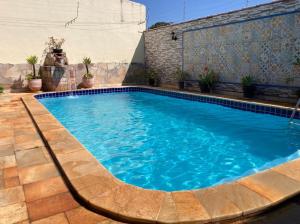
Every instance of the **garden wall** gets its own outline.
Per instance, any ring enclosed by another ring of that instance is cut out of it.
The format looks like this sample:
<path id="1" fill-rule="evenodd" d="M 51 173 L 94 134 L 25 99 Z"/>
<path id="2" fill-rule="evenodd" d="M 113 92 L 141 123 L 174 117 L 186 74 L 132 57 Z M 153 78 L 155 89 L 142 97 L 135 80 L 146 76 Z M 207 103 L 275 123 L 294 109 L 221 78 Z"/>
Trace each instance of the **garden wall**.
<path id="1" fill-rule="evenodd" d="M 75 65 L 79 68 L 82 61 L 83 57 L 90 57 L 95 64 L 97 75 L 102 85 L 118 84 L 122 84 L 124 77 L 128 74 L 124 74 L 129 68 L 134 67 L 139 63 L 139 68 L 144 62 L 144 43 L 143 32 L 146 27 L 146 9 L 144 5 L 128 0 L 84 0 L 80 1 L 70 0 L 54 0 L 48 1 L 26 0 L 18 1 L 6 0 L 0 2 L 0 84 L 10 87 L 25 87 L 26 83 L 25 76 L 30 70 L 30 66 L 26 66 L 26 58 L 30 55 L 37 55 L 43 64 L 43 52 L 45 48 L 45 43 L 51 35 L 57 38 L 65 38 L 65 43 L 63 48 L 67 55 L 70 64 Z M 77 74 L 82 72 L 78 69 Z M 107 75 L 112 78 L 107 79 Z M 104 80 L 108 80 L 107 84 Z M 100 74 L 101 71 L 105 72 Z"/>
<path id="2" fill-rule="evenodd" d="M 112 86 L 116 86 L 124 84 L 141 84 L 145 83 L 145 78 L 144 65 L 140 63 L 95 63 L 90 66 L 90 71 L 94 76 L 94 87 Z M 57 67 L 44 67 L 43 75 L 46 76 L 51 73 L 52 81 L 51 83 L 55 85 L 55 90 L 58 91 L 69 90 L 81 87 L 82 76 L 87 72 L 83 64 L 73 64 L 61 68 Z M 7 88 L 11 88 L 11 92 L 17 92 L 27 90 L 27 82 L 24 77 L 28 74 L 32 72 L 32 66 L 25 64 L 20 64 L 16 65 L 10 64 L 0 64 L 0 82 Z M 47 86 L 43 83 L 43 90 L 50 90 L 44 88 Z M 37 64 L 37 70 L 40 70 L 40 66 Z M 46 81 L 46 78 L 42 79 Z"/>
<path id="3" fill-rule="evenodd" d="M 192 80 L 196 80 L 206 65 L 219 75 L 219 82 L 215 90 L 221 93 L 239 95 L 241 91 L 240 81 L 242 76 L 249 74 L 254 76 L 258 84 L 259 98 L 287 101 L 293 101 L 295 97 L 295 92 L 300 86 L 300 77 L 299 70 L 293 64 L 300 55 L 300 0 L 288 0 L 284 1 L 278 1 L 241 10 L 200 19 L 156 29 L 145 32 L 145 58 L 146 66 L 159 72 L 162 85 L 176 85 L 175 69 L 179 67 L 190 74 Z M 176 34 L 177 40 L 172 40 L 172 32 Z"/>

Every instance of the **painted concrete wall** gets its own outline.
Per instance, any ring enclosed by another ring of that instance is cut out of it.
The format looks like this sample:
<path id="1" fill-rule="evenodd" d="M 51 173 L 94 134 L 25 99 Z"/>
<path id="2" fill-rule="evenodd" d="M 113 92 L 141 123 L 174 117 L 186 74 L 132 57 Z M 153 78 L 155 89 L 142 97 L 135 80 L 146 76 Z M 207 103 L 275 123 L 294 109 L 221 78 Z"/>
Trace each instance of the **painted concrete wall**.
<path id="1" fill-rule="evenodd" d="M 145 8 L 143 5 L 126 0 L 79 0 L 79 13 L 78 17 L 74 23 L 65 28 L 65 23 L 76 17 L 77 5 L 77 0 L 17 0 L 13 1 L 9 0 L 4 0 L 0 2 L 0 44 L 1 48 L 0 53 L 0 63 L 6 63 L 17 64 L 24 63 L 24 59 L 31 54 L 35 54 L 41 56 L 47 40 L 49 36 L 61 37 L 67 39 L 64 48 L 71 64 L 80 63 L 83 56 L 90 56 L 96 62 L 143 62 L 143 45 L 139 44 L 142 40 L 142 32 L 145 28 Z"/>
<path id="2" fill-rule="evenodd" d="M 218 84 L 216 90 L 218 91 L 232 94 L 241 93 L 240 81 L 242 76 L 248 74 L 255 76 L 259 85 L 259 92 L 262 98 L 288 100 L 295 97 L 295 90 L 300 87 L 300 79 L 299 69 L 294 68 L 293 63 L 297 57 L 300 57 L 300 1 L 294 0 L 288 0 L 284 1 L 279 1 L 234 12 L 222 14 L 215 16 L 209 17 L 145 32 L 145 50 L 146 66 L 160 72 L 161 76 L 161 81 L 163 85 L 176 85 L 176 79 L 175 72 L 178 66 L 191 74 L 190 79 L 197 79 L 205 66 L 212 68 L 218 73 L 221 83 Z M 179 39 L 176 42 L 170 38 L 173 31 Z M 288 78 L 293 78 L 292 82 L 287 83 Z"/>
<path id="3" fill-rule="evenodd" d="M 47 38 L 51 36 L 65 39 L 66 41 L 63 48 L 66 53 L 70 63 L 75 65 L 81 62 L 83 57 L 87 56 L 91 58 L 93 62 L 98 63 L 117 64 L 122 63 L 129 65 L 131 63 L 144 64 L 144 53 L 143 32 L 146 26 L 145 20 L 146 14 L 145 6 L 128 0 L 79 0 L 78 17 L 77 16 L 77 0 L 17 0 L 13 1 L 9 0 L 1 0 L 0 5 L 0 83 L 9 85 L 19 79 L 24 79 L 25 68 L 30 69 L 26 64 L 25 58 L 29 55 L 36 54 L 41 60 Z M 65 28 L 65 24 L 74 18 L 76 18 L 74 22 Z"/>

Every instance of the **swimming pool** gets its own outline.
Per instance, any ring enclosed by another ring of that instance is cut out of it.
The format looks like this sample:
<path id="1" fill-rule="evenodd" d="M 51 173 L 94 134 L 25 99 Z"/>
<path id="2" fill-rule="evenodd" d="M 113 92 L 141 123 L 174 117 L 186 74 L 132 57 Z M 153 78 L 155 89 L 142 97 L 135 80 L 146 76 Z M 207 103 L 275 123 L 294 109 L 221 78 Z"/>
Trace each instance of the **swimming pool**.
<path id="1" fill-rule="evenodd" d="M 71 96 L 44 98 L 39 99 L 58 120 L 114 175 L 125 182 L 148 189 L 172 191 L 198 189 L 230 181 L 235 179 L 284 162 L 299 156 L 300 142 L 300 130 L 298 126 L 288 124 L 288 118 L 284 117 L 239 110 L 205 102 L 196 102 L 189 100 L 155 94 L 155 92 L 135 91 L 120 92 L 114 93 L 82 95 L 78 92 L 76 96 Z M 267 108 L 257 108 L 257 110 L 263 109 L 273 111 Z"/>

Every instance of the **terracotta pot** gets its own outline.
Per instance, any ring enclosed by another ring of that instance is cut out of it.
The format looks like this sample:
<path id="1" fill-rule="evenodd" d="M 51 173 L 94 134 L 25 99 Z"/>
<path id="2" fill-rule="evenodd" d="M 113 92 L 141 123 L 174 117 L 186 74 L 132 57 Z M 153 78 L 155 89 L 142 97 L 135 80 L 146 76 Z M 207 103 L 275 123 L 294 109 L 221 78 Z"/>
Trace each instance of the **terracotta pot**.
<path id="1" fill-rule="evenodd" d="M 94 78 L 83 78 L 82 81 L 83 87 L 86 88 L 92 88 L 94 83 Z"/>
<path id="2" fill-rule="evenodd" d="M 28 86 L 30 90 L 34 92 L 39 91 L 41 90 L 42 86 L 42 79 L 33 79 L 28 81 Z"/>

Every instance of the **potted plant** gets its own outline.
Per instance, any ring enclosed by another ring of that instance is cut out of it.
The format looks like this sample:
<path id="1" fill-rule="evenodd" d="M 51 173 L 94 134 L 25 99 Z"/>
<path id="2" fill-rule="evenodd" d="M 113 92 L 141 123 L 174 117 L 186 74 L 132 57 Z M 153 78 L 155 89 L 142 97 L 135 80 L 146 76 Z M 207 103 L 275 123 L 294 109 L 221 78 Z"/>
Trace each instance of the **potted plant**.
<path id="1" fill-rule="evenodd" d="M 209 67 L 205 67 L 204 72 L 203 74 L 200 74 L 199 79 L 199 86 L 202 93 L 207 93 L 212 92 L 213 89 L 217 81 L 217 77 L 214 71 L 210 69 L 207 68 Z"/>
<path id="2" fill-rule="evenodd" d="M 184 82 L 189 75 L 188 73 L 183 71 L 179 68 L 178 67 L 176 71 L 176 75 L 178 82 L 178 86 L 180 90 L 183 90 L 184 88 Z"/>
<path id="3" fill-rule="evenodd" d="M 149 85 L 155 87 L 153 86 L 158 86 L 158 81 L 159 83 L 158 76 L 158 75 L 153 69 L 149 69 L 151 70 L 148 70 L 148 79 Z"/>
<path id="4" fill-rule="evenodd" d="M 42 87 L 42 80 L 38 74 L 37 74 L 35 66 L 36 65 L 38 61 L 38 57 L 34 55 L 30 56 L 26 59 L 26 60 L 28 64 L 32 65 L 32 67 L 33 73 L 28 74 L 26 77 L 26 78 L 28 81 L 28 86 L 31 91 L 40 91 Z"/>
<path id="5" fill-rule="evenodd" d="M 4 88 L 1 84 L 0 87 L 0 94 L 4 92 Z"/>
<path id="6" fill-rule="evenodd" d="M 242 77 L 242 82 L 241 80 L 242 84 L 243 92 L 245 98 L 253 98 L 255 96 L 256 88 L 256 87 L 254 83 L 254 78 L 250 75 L 245 75 L 247 76 Z"/>
<path id="7" fill-rule="evenodd" d="M 86 73 L 83 76 L 82 83 L 85 88 L 92 88 L 94 83 L 94 77 L 89 71 L 89 65 L 93 64 L 92 63 L 90 58 L 89 57 L 85 57 L 84 59 L 83 57 L 83 64 L 84 64 L 86 69 Z"/>
<path id="8" fill-rule="evenodd" d="M 44 49 L 44 54 L 50 53 L 61 54 L 63 53 L 63 49 L 61 48 L 65 41 L 63 38 L 59 39 L 60 38 L 49 37 L 49 39 L 47 43 L 46 41 L 46 46 L 47 46 L 45 50 Z"/>

